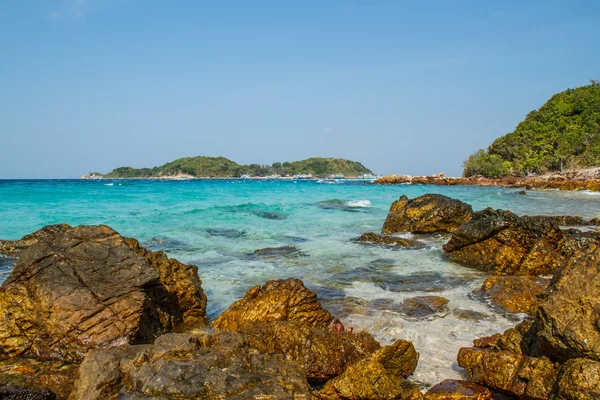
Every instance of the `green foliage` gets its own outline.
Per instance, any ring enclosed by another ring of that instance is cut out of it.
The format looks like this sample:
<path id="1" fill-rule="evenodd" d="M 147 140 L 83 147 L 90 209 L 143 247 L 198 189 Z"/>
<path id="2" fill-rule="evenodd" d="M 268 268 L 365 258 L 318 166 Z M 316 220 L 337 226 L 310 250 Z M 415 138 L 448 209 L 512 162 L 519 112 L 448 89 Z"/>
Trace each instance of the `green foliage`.
<path id="1" fill-rule="evenodd" d="M 242 165 L 223 157 L 209 157 L 199 156 L 178 159 L 158 167 L 145 168 L 120 167 L 103 176 L 107 178 L 142 178 L 172 176 L 186 174 L 196 177 L 238 177 L 245 174 L 253 176 L 266 176 L 275 174 L 279 175 L 312 174 L 316 176 L 325 176 L 331 174 L 344 174 L 348 176 L 355 176 L 359 174 L 373 173 L 359 162 L 342 159 L 332 158 L 311 158 L 302 161 L 286 162 L 275 162 L 271 166 L 258 164 Z"/>
<path id="2" fill-rule="evenodd" d="M 565 168 L 583 168 L 600 165 L 600 85 L 594 81 L 589 85 L 564 91 L 555 95 L 538 110 L 530 112 L 514 131 L 494 141 L 486 151 L 479 151 L 470 156 L 464 163 L 464 176 L 482 175 L 488 177 L 497 177 L 509 174 L 522 175 L 529 173 L 541 173 L 561 170 Z"/>

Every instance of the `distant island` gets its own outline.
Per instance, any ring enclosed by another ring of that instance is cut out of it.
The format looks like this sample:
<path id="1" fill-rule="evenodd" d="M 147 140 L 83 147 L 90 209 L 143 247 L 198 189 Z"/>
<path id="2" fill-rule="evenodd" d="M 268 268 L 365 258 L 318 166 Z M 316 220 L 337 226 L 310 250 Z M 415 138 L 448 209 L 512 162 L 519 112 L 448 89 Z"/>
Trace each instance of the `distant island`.
<path id="1" fill-rule="evenodd" d="M 538 110 L 530 112 L 514 131 L 497 139 L 485 150 L 480 150 L 471 155 L 464 163 L 463 177 L 481 176 L 488 178 L 502 178 L 508 176 L 520 177 L 530 175 L 582 170 L 600 166 L 600 82 L 592 80 L 590 85 L 567 90 L 554 95 Z"/>
<path id="2" fill-rule="evenodd" d="M 337 158 L 325 158 L 315 157 L 300 161 L 286 162 L 276 162 L 270 165 L 251 164 L 247 165 L 241 165 L 224 157 L 197 156 L 181 158 L 157 167 L 147 168 L 119 167 L 106 174 L 102 174 L 98 172 L 92 172 L 83 176 L 82 179 L 90 179 L 147 178 L 179 179 L 192 178 L 219 178 L 254 177 L 340 177 L 355 178 L 374 173 L 359 162 Z"/>

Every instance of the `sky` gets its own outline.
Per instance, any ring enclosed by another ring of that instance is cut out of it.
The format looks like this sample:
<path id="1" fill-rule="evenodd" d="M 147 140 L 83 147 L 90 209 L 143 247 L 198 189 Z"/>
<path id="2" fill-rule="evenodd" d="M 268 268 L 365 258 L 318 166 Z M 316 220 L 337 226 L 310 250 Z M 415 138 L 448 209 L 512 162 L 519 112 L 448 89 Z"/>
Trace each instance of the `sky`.
<path id="1" fill-rule="evenodd" d="M 222 1 L 108 0 L 7 0 L 0 3 L 0 178 L 76 178 L 90 171 L 108 172 L 118 166 L 151 167 L 185 156 L 224 156 L 242 164 L 300 160 L 310 157 L 339 157 L 359 161 L 377 173 L 421 175 L 442 172 L 457 177 L 467 156 L 514 129 L 529 111 L 539 108 L 553 94 L 600 78 L 600 0 L 401 1 L 383 0 Z"/>

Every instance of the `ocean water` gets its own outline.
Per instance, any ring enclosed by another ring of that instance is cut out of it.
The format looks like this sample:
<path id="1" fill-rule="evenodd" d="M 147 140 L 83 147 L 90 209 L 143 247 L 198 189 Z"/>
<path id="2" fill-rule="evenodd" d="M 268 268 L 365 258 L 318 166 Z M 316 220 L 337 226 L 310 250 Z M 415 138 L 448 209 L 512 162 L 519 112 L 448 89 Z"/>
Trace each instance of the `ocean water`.
<path id="1" fill-rule="evenodd" d="M 154 250 L 162 250 L 181 261 L 197 265 L 208 299 L 208 317 L 214 318 L 253 286 L 271 279 L 294 277 L 302 279 L 309 288 L 317 292 L 323 304 L 348 326 L 368 331 L 385 345 L 399 338 L 412 340 L 420 354 L 419 365 L 412 379 L 428 386 L 447 378 L 460 378 L 463 373 L 456 363 L 458 348 L 470 345 L 473 339 L 508 329 L 522 316 L 502 314 L 472 293 L 486 277 L 482 272 L 447 261 L 441 248 L 449 236 L 435 235 L 422 238 L 428 245 L 423 249 L 416 250 L 380 248 L 356 243 L 351 240 L 368 231 L 379 232 L 392 202 L 405 193 L 410 199 L 426 193 L 441 193 L 467 202 L 477 210 L 487 207 L 507 209 L 521 215 L 579 215 L 587 218 L 600 217 L 600 195 L 587 192 L 528 191 L 526 196 L 517 194 L 518 190 L 493 187 L 447 187 L 403 185 L 383 186 L 348 182 L 332 183 L 311 181 L 229 180 L 155 181 L 138 180 L 92 181 L 70 180 L 42 180 L 38 181 L 0 181 L 0 239 L 17 239 L 48 224 L 63 223 L 74 225 L 107 224 L 126 236 L 137 238 L 145 246 Z M 407 315 L 400 305 L 404 299 L 423 295 L 444 297 L 449 300 L 447 312 L 423 318 Z M 294 245 L 297 250 L 260 255 L 252 254 L 256 249 Z M 9 273 L 13 261 L 0 257 L 0 283 Z"/>

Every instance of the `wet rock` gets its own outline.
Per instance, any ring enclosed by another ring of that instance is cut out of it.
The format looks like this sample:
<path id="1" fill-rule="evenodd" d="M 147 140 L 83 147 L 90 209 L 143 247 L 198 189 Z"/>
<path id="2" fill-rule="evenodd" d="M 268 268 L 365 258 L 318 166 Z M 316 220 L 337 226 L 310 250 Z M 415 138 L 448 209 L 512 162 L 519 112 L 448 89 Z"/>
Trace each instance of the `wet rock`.
<path id="1" fill-rule="evenodd" d="M 425 244 L 417 240 L 384 235 L 380 235 L 373 232 L 368 232 L 363 234 L 358 238 L 353 240 L 360 243 L 378 245 L 391 247 L 412 248 L 421 248 L 425 247 Z"/>
<path id="2" fill-rule="evenodd" d="M 305 287 L 302 281 L 292 278 L 284 280 L 274 280 L 266 282 L 263 286 L 257 286 L 250 288 L 243 298 L 234 303 L 213 322 L 213 329 L 237 331 L 245 324 L 251 322 L 300 321 L 310 327 L 326 330 L 344 331 L 343 326 L 340 321 L 323 308 L 316 299 L 316 294 Z"/>
<path id="3" fill-rule="evenodd" d="M 310 383 L 319 383 L 339 375 L 351 364 L 367 356 L 380 349 L 380 345 L 368 332 L 350 333 L 335 333 L 314 328 L 306 325 L 301 321 L 284 321 L 269 323 L 248 323 L 239 327 L 238 331 L 244 334 L 249 345 L 263 353 L 279 353 L 287 360 L 293 360 L 303 366 Z"/>
<path id="4" fill-rule="evenodd" d="M 217 236 L 229 238 L 240 238 L 246 236 L 246 231 L 242 230 L 229 229 L 217 228 L 208 228 L 210 229 L 206 229 L 207 234 L 211 236 Z"/>
<path id="5" fill-rule="evenodd" d="M 354 207 L 350 205 L 348 201 L 344 200 L 336 199 L 332 199 L 328 200 L 320 201 L 316 202 L 315 205 L 323 209 L 332 210 L 336 210 L 350 212 L 358 212 L 365 207 Z"/>
<path id="6" fill-rule="evenodd" d="M 527 194 L 526 191 L 522 190 L 522 191 L 515 192 L 519 195 L 525 195 Z"/>
<path id="7" fill-rule="evenodd" d="M 589 358 L 600 362 L 600 246 L 590 245 L 587 249 L 576 254 L 555 274 L 551 283 L 547 300 L 540 305 L 537 317 L 537 344 L 539 348 L 539 352 L 559 361 L 565 361 L 572 358 Z"/>
<path id="8" fill-rule="evenodd" d="M 557 385 L 558 389 L 554 399 L 559 400 L 595 400 L 600 399 L 600 362 L 587 359 L 573 359 L 566 362 L 561 368 L 558 378 Z"/>
<path id="9" fill-rule="evenodd" d="M 48 389 L 36 389 L 24 387 L 16 386 L 7 386 L 0 389 L 0 399 L 7 400 L 56 400 L 56 395 Z"/>
<path id="10" fill-rule="evenodd" d="M 107 226 L 89 226 L 71 227 L 61 224 L 29 236 L 37 238 L 37 242 L 26 247 L 19 253 L 19 258 L 9 278 L 0 286 L 0 359 L 15 356 L 29 356 L 44 359 L 60 359 L 73 362 L 80 361 L 89 349 L 150 341 L 157 335 L 181 323 L 204 322 L 206 299 L 197 275 L 197 268 L 168 258 L 164 253 L 148 251 L 140 247 L 136 240 L 123 237 Z"/>
<path id="11" fill-rule="evenodd" d="M 471 380 L 486 386 L 500 393 L 519 399 L 548 399 L 552 392 L 558 373 L 558 364 L 554 363 L 545 357 L 531 357 L 525 356 L 505 350 L 497 351 L 487 348 L 462 348 L 458 355 L 458 362 L 460 366 L 466 369 L 467 377 Z"/>
<path id="12" fill-rule="evenodd" d="M 549 280 L 524 276 L 491 276 L 486 279 L 479 293 L 485 296 L 495 305 L 513 313 L 526 313 L 532 315 L 536 312 L 542 297 L 549 283 Z"/>
<path id="13" fill-rule="evenodd" d="M 400 306 L 394 309 L 394 311 L 398 311 L 406 315 L 407 317 L 419 319 L 428 318 L 434 316 L 441 316 L 445 315 L 449 312 L 447 306 L 449 300 L 443 297 L 435 296 L 417 296 L 404 300 Z"/>
<path id="14" fill-rule="evenodd" d="M 80 375 L 70 400 L 130 398 L 224 399 L 228 398 L 243 399 L 269 398 L 278 399 L 310 399 L 310 388 L 306 381 L 302 368 L 294 362 L 285 360 L 281 356 L 263 354 L 249 347 L 242 334 L 231 332 L 197 332 L 182 334 L 167 334 L 159 337 L 153 345 L 126 346 L 105 350 L 95 350 L 88 353 L 81 366 Z"/>
<path id="15" fill-rule="evenodd" d="M 535 216 L 534 218 L 539 220 L 548 222 L 553 223 L 560 226 L 591 226 L 598 225 L 599 222 L 598 219 L 586 220 L 579 216 Z"/>
<path id="16" fill-rule="evenodd" d="M 386 234 L 404 232 L 421 233 L 452 232 L 470 220 L 472 214 L 472 210 L 471 206 L 458 200 L 450 198 L 446 196 L 435 194 L 426 194 L 426 195 L 410 200 L 404 195 L 397 201 L 392 204 L 386 220 L 382 229 L 382 233 Z"/>
<path id="17" fill-rule="evenodd" d="M 280 213 L 268 211 L 253 211 L 252 213 L 257 216 L 261 218 L 272 220 L 282 220 L 287 218 L 287 215 Z"/>
<path id="18" fill-rule="evenodd" d="M 442 247 L 450 259 L 486 270 L 491 271 L 498 275 L 540 275 L 553 273 L 564 261 L 568 253 L 563 246 L 566 240 L 564 233 L 560 230 L 556 224 L 536 217 L 520 217 L 508 211 L 487 209 L 474 213 L 472 219 L 453 233 L 451 239 Z"/>
<path id="19" fill-rule="evenodd" d="M 437 384 L 427 391 L 425 395 L 425 400 L 492 400 L 492 394 L 490 390 L 474 382 L 459 380 L 452 380 L 445 380 Z"/>
<path id="20" fill-rule="evenodd" d="M 325 400 L 344 399 L 352 400 L 365 399 L 423 399 L 420 391 L 405 379 L 413 373 L 418 361 L 418 354 L 410 342 L 403 340 L 398 340 L 394 344 L 382 348 L 370 356 L 349 366 L 343 374 L 327 382 L 321 391 L 316 394 L 316 398 Z"/>
<path id="21" fill-rule="evenodd" d="M 259 258 L 266 258 L 289 257 L 298 257 L 304 254 L 298 250 L 295 246 L 282 246 L 280 247 L 268 248 L 258 249 L 253 252 L 252 256 Z"/>
<path id="22" fill-rule="evenodd" d="M 65 399 L 68 397 L 78 373 L 79 366 L 74 364 L 68 364 L 61 361 L 41 361 L 33 359 L 23 358 L 18 357 L 0 361 L 0 387 L 7 386 L 20 386 L 35 389 L 47 389 L 55 393 L 59 399 Z"/>

